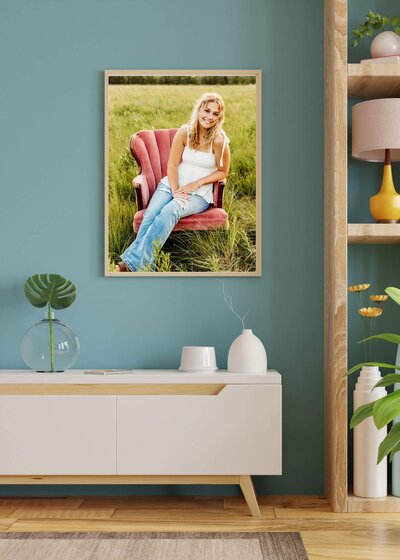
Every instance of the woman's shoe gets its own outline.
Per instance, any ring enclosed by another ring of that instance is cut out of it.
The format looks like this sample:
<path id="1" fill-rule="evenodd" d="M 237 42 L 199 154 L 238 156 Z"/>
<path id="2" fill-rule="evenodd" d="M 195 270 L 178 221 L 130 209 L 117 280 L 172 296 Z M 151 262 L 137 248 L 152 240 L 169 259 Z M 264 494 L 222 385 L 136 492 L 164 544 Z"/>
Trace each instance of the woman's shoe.
<path id="1" fill-rule="evenodd" d="M 129 272 L 129 270 L 127 267 L 126 263 L 124 261 L 120 261 L 115 267 L 115 272 Z"/>

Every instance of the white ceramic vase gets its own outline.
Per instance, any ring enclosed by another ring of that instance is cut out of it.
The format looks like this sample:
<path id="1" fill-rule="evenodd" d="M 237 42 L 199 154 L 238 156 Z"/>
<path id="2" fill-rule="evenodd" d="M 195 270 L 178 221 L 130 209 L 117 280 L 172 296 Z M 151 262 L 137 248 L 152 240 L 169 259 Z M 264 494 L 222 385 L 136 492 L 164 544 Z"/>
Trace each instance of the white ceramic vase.
<path id="1" fill-rule="evenodd" d="M 385 457 L 378 465 L 377 460 L 378 450 L 379 446 L 387 434 L 387 426 L 378 431 L 371 416 L 359 424 L 354 429 L 354 495 L 358 497 L 371 498 L 384 498 L 387 494 L 387 460 Z M 354 410 L 363 405 L 371 403 L 387 394 L 384 388 L 374 388 L 375 384 L 381 379 L 380 370 L 375 366 L 363 366 L 355 387 L 353 400 L 354 404 Z"/>
<path id="2" fill-rule="evenodd" d="M 400 37 L 395 33 L 391 31 L 385 31 L 378 34 L 373 40 L 371 44 L 371 56 L 374 58 L 379 58 L 389 56 L 400 55 Z"/>
<path id="3" fill-rule="evenodd" d="M 264 346 L 260 339 L 254 335 L 251 329 L 244 329 L 241 334 L 233 341 L 228 354 L 227 368 L 229 372 L 238 373 L 261 373 L 267 371 L 267 354 Z"/>

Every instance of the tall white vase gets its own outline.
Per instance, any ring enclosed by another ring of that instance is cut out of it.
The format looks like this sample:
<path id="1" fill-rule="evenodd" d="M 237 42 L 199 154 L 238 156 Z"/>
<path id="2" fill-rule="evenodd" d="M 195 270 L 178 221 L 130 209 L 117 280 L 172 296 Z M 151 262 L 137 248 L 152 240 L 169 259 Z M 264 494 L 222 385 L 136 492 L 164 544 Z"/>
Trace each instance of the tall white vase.
<path id="1" fill-rule="evenodd" d="M 228 354 L 227 368 L 229 372 L 240 373 L 261 373 L 267 371 L 267 354 L 264 346 L 260 339 L 253 334 L 251 329 L 244 329 L 241 334 L 233 341 Z"/>
<path id="2" fill-rule="evenodd" d="M 400 451 L 394 454 L 392 462 L 392 494 L 395 496 L 400 497 Z M 400 344 L 397 350 L 396 359 L 395 363 L 397 367 L 400 367 Z M 400 384 L 397 382 L 394 386 L 394 390 L 400 390 Z M 394 425 L 395 424 L 400 422 L 400 417 L 396 417 L 394 421 Z M 400 370 L 396 369 L 396 373 L 399 374 Z"/>
<path id="3" fill-rule="evenodd" d="M 378 448 L 387 433 L 387 428 L 377 429 L 371 416 L 354 428 L 354 495 L 359 497 L 372 498 L 379 498 L 387 496 L 387 458 L 383 459 L 378 466 L 377 462 Z M 380 371 L 378 367 L 372 366 L 363 366 L 354 391 L 354 410 L 361 406 L 372 402 L 388 394 L 384 388 L 377 388 L 372 391 L 373 386 L 381 379 Z"/>

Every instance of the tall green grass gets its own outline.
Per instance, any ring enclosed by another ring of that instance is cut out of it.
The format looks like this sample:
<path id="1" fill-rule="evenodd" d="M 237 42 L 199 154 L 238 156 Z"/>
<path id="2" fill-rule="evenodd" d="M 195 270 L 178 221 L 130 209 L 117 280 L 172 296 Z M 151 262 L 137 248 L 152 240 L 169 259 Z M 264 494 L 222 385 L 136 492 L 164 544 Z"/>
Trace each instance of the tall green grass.
<path id="1" fill-rule="evenodd" d="M 254 85 L 222 85 L 215 88 L 224 98 L 226 106 L 224 129 L 230 139 L 231 165 L 225 192 L 224 208 L 229 214 L 230 230 L 188 231 L 172 233 L 162 250 L 158 249 L 157 270 L 184 271 L 217 272 L 221 271 L 252 272 L 256 267 L 256 124 L 255 103 L 256 91 Z M 134 239 L 132 221 L 136 208 L 131 180 L 138 174 L 137 166 L 130 152 L 129 143 L 130 136 L 141 129 L 177 128 L 188 121 L 195 100 L 212 87 L 208 86 L 186 85 L 113 85 L 108 87 L 108 143 L 109 173 L 108 177 L 109 263 L 112 271 L 120 255 Z"/>

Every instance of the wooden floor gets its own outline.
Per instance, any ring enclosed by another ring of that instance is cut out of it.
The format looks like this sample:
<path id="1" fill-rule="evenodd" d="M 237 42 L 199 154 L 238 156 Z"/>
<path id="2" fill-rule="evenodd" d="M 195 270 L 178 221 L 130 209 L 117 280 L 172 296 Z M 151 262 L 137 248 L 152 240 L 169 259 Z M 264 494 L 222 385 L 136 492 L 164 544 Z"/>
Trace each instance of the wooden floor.
<path id="1" fill-rule="evenodd" d="M 251 518 L 243 498 L 139 497 L 111 497 L 107 498 L 0 498 L 0 531 L 14 532 L 19 531 L 50 531 L 55 532 L 78 531 L 292 531 L 300 532 L 311 560 L 398 560 L 400 556 L 400 513 L 363 514 L 359 513 L 340 514 L 333 513 L 323 498 L 315 497 L 259 497 L 262 518 Z"/>

